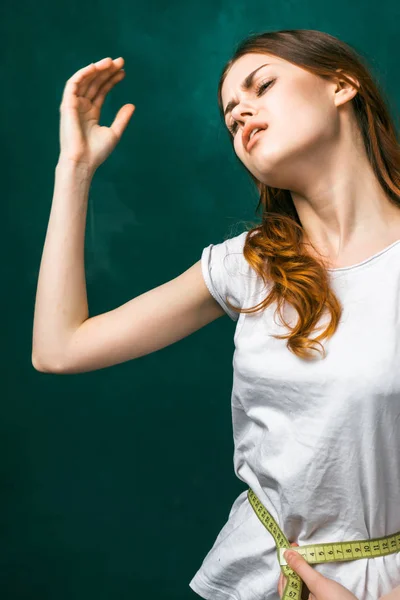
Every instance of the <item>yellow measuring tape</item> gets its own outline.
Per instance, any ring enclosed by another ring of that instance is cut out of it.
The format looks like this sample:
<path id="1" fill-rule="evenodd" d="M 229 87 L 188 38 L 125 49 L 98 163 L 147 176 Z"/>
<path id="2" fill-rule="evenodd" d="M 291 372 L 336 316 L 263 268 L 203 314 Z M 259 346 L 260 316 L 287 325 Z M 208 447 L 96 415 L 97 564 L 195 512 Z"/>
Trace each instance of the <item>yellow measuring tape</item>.
<path id="1" fill-rule="evenodd" d="M 400 551 L 400 531 L 387 537 L 345 542 L 324 543 L 305 545 L 298 547 L 291 547 L 290 543 L 272 516 L 255 494 L 250 487 L 248 491 L 248 498 L 257 516 L 274 538 L 276 545 L 279 564 L 284 575 L 288 580 L 281 600 L 302 600 L 303 582 L 299 575 L 289 567 L 283 555 L 287 548 L 302 555 L 309 564 L 316 564 L 330 562 L 340 562 L 382 556 L 395 553 Z"/>

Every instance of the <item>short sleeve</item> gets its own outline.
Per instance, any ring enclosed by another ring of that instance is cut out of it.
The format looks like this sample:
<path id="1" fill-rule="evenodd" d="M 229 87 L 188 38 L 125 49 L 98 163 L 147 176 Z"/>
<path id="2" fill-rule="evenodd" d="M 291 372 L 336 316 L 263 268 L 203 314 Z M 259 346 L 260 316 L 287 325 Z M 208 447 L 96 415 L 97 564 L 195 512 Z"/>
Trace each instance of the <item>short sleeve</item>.
<path id="1" fill-rule="evenodd" d="M 247 232 L 247 230 L 241 234 L 217 244 L 211 244 L 203 249 L 201 257 L 201 264 L 203 276 L 208 289 L 211 294 L 233 321 L 237 321 L 240 314 L 233 311 L 226 303 L 226 297 L 235 306 L 239 308 L 243 308 L 243 301 L 245 296 L 246 274 L 248 267 L 243 255 L 243 248 Z"/>

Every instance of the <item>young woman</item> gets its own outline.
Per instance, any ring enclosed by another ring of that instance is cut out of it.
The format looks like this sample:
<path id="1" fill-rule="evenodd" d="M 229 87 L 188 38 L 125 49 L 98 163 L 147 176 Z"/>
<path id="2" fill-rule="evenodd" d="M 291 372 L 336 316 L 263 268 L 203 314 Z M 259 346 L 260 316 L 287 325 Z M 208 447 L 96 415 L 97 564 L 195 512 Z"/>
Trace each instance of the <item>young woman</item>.
<path id="1" fill-rule="evenodd" d="M 136 107 L 130 103 L 121 108 L 110 128 L 97 125 L 106 93 L 124 77 L 123 60 L 107 58 L 79 70 L 67 81 L 60 108 L 60 154 L 55 175 L 55 189 L 39 275 L 34 319 L 32 361 L 38 371 L 55 373 L 75 373 L 99 369 L 140 357 L 172 344 L 227 313 L 236 322 L 232 409 L 236 473 L 255 493 L 289 539 L 300 545 L 371 539 L 400 533 L 400 148 L 391 118 L 376 84 L 359 56 L 346 44 L 329 34 L 311 30 L 286 30 L 255 35 L 242 42 L 222 73 L 218 90 L 219 109 L 235 153 L 258 188 L 263 223 L 221 243 L 204 248 L 200 260 L 176 278 L 107 313 L 89 318 L 84 267 L 84 238 L 89 186 L 94 173 L 117 145 Z M 274 539 L 261 523 L 244 491 L 234 502 L 227 521 L 189 586 L 208 600 L 277 600 L 282 594 L 283 577 Z M 400 552 L 383 556 L 309 566 L 300 556 L 297 563 L 313 600 L 375 600 L 400 585 Z"/>

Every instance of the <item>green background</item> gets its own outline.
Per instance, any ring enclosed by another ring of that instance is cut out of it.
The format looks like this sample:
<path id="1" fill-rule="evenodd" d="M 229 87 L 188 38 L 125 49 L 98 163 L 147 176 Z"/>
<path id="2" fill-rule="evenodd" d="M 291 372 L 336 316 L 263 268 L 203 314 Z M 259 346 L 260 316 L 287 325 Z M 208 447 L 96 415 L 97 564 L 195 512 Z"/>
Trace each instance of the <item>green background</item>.
<path id="1" fill-rule="evenodd" d="M 259 220 L 254 211 L 258 198 L 250 180 L 233 154 L 218 113 L 216 96 L 219 74 L 239 41 L 251 33 L 288 28 L 318 29 L 340 37 L 366 56 L 373 73 L 394 104 L 399 95 L 398 60 L 399 3 L 352 2 L 214 2 L 72 2 L 25 2 L 3 4 L 1 21 L 2 127 L 1 162 L 2 167 L 3 319 L 2 367 L 3 379 L 0 422 L 1 480 L 0 533 L 0 598 L 5 599 L 97 600 L 138 598 L 172 600 L 198 598 L 188 585 L 227 519 L 233 501 L 247 486 L 234 476 L 230 403 L 234 324 L 227 315 L 177 343 L 145 357 L 99 371 L 73 375 L 46 374 L 35 371 L 31 363 L 33 311 L 39 267 L 50 210 L 59 145 L 59 107 L 66 80 L 81 67 L 105 57 L 124 56 L 126 77 L 106 98 L 100 123 L 109 126 L 121 105 L 132 102 L 137 108 L 117 148 L 95 174 L 90 191 L 86 239 L 86 271 L 90 317 L 105 312 L 171 279 L 200 259 L 203 247 L 244 231 L 241 220 Z"/>

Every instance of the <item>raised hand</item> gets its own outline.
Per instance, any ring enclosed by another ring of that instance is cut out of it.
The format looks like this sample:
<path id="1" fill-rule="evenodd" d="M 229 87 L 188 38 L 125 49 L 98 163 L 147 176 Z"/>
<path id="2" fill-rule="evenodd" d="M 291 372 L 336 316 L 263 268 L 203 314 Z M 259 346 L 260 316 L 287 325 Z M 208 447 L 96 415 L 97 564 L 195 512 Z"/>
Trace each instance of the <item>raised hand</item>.
<path id="1" fill-rule="evenodd" d="M 110 127 L 99 126 L 100 113 L 106 94 L 126 75 L 123 68 L 124 60 L 121 56 L 114 60 L 108 57 L 80 69 L 66 82 L 60 107 L 60 159 L 66 159 L 87 166 L 94 172 L 108 157 L 120 139 L 135 109 L 134 104 L 126 104 L 121 107 Z"/>

